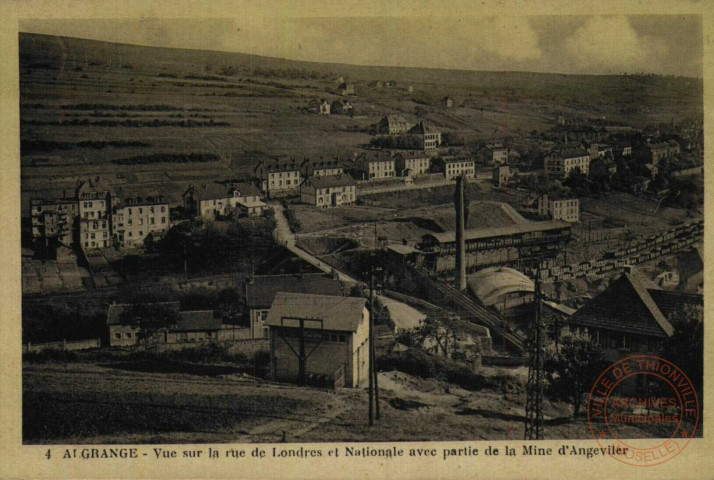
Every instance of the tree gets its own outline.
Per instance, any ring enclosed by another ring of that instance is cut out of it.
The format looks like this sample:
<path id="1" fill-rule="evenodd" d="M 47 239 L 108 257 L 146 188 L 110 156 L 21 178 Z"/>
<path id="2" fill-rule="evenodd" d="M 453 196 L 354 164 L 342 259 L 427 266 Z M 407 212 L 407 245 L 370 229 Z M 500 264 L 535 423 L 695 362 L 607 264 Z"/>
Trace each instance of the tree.
<path id="1" fill-rule="evenodd" d="M 700 395 L 702 391 L 704 358 L 703 353 L 703 314 L 701 306 L 688 306 L 684 309 L 671 315 L 668 319 L 675 329 L 673 336 L 666 340 L 660 351 L 660 356 L 670 361 L 683 370 L 692 382 L 696 390 Z"/>
<path id="2" fill-rule="evenodd" d="M 443 320 L 432 317 L 428 317 L 423 320 L 421 324 L 413 329 L 413 334 L 417 343 L 422 346 L 425 350 L 437 353 L 441 351 L 445 357 L 449 358 L 450 353 L 454 353 L 458 345 L 458 336 L 451 323 Z"/>
<path id="3" fill-rule="evenodd" d="M 574 409 L 573 417 L 579 416 L 583 396 L 592 386 L 604 367 L 601 347 L 593 342 L 587 336 L 567 336 L 561 339 L 559 349 L 552 345 L 547 348 L 544 368 L 554 396 L 572 402 Z"/>
<path id="4" fill-rule="evenodd" d="M 155 339 L 155 334 L 162 330 L 170 327 L 176 324 L 178 320 L 178 309 L 172 308 L 171 304 L 163 302 L 153 302 L 149 303 L 134 303 L 128 308 L 124 310 L 120 316 L 121 323 L 129 325 L 133 328 L 138 329 L 138 337 L 148 347 L 152 346 Z"/>

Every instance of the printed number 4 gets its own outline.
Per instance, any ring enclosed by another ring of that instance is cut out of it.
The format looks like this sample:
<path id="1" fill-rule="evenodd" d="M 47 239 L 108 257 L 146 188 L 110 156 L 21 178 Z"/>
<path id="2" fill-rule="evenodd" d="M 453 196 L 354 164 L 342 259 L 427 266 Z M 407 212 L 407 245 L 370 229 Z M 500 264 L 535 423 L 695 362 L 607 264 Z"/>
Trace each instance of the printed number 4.
<path id="1" fill-rule="evenodd" d="M 48 449 L 44 456 L 49 460 L 51 459 L 51 451 L 52 450 Z"/>

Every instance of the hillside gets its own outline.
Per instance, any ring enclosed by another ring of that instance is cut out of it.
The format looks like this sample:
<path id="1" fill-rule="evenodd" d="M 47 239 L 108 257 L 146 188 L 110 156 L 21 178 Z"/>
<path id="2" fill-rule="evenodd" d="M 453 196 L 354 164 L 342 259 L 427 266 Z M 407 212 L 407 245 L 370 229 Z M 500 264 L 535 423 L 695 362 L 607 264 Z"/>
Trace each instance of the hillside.
<path id="1" fill-rule="evenodd" d="M 112 185 L 150 185 L 160 189 L 175 203 L 188 184 L 249 176 L 257 160 L 244 152 L 258 150 L 274 155 L 288 155 L 300 158 L 335 154 L 350 155 L 370 142 L 370 126 L 386 114 L 399 113 L 414 121 L 423 117 L 444 131 L 453 132 L 470 144 L 496 137 L 526 138 L 530 132 L 551 130 L 560 114 L 576 116 L 582 119 L 637 125 L 702 118 L 702 82 L 698 79 L 649 76 L 582 76 L 513 72 L 482 72 L 411 68 L 371 67 L 294 61 L 234 53 L 158 48 L 23 33 L 19 36 L 23 211 L 32 196 L 59 195 L 72 190 L 80 178 L 97 175 Z M 341 75 L 355 85 L 355 95 L 348 98 L 356 111 L 354 116 L 309 114 L 305 108 L 311 98 L 339 99 L 335 79 Z M 444 110 L 438 101 L 448 94 L 454 99 L 454 108 Z M 373 85 L 376 79 L 385 83 L 382 89 Z"/>

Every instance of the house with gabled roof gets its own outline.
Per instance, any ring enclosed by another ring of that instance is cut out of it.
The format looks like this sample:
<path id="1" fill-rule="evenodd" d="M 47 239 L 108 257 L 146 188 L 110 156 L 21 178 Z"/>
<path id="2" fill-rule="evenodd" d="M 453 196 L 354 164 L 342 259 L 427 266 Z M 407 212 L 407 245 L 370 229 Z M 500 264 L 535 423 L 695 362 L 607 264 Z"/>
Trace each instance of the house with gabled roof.
<path id="1" fill-rule="evenodd" d="M 246 305 L 249 311 L 251 338 L 268 338 L 268 330 L 264 323 L 277 292 L 310 293 L 337 296 L 344 296 L 343 284 L 338 280 L 324 274 L 318 274 L 257 275 L 249 277 L 246 282 L 245 287 Z"/>
<path id="2" fill-rule="evenodd" d="M 207 220 L 222 216 L 239 213 L 248 216 L 260 216 L 267 206 L 261 199 L 262 195 L 259 189 L 249 182 L 222 183 L 210 182 L 195 186 L 191 184 L 183 194 L 184 206 L 187 213 Z"/>
<path id="3" fill-rule="evenodd" d="M 254 169 L 254 176 L 260 187 L 261 191 L 266 193 L 270 197 L 279 197 L 298 193 L 302 178 L 300 164 L 297 159 L 290 157 L 264 157 L 259 162 Z"/>
<path id="4" fill-rule="evenodd" d="M 666 291 L 659 288 L 637 271 L 630 270 L 612 281 L 608 288 L 599 294 L 573 314 L 568 321 L 568 327 L 573 332 L 587 335 L 603 347 L 606 358 L 616 360 L 625 355 L 636 353 L 656 353 L 664 342 L 676 332 L 669 319 L 673 315 L 686 304 L 701 304 L 702 296 Z"/>
<path id="5" fill-rule="evenodd" d="M 366 306 L 366 299 L 359 297 L 341 297 L 324 295 L 278 292 L 275 297 L 265 322 L 270 331 L 271 363 L 273 378 L 280 381 L 297 382 L 303 384 L 336 385 L 353 388 L 366 384 L 369 377 L 369 313 Z"/>
<path id="6" fill-rule="evenodd" d="M 418 137 L 420 145 L 423 150 L 431 150 L 438 149 L 441 145 L 441 132 L 437 129 L 424 121 L 420 121 L 418 124 L 409 129 L 406 133 L 413 136 Z"/>
<path id="7" fill-rule="evenodd" d="M 404 116 L 395 114 L 390 114 L 383 117 L 376 125 L 377 133 L 393 135 L 405 134 L 414 124 L 413 122 L 409 122 Z"/>

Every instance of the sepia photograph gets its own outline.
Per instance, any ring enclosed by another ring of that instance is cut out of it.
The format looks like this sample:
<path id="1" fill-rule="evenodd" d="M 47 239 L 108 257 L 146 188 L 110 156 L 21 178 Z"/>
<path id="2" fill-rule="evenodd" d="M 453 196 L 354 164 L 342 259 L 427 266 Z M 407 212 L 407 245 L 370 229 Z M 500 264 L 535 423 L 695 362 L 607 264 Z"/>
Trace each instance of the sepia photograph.
<path id="1" fill-rule="evenodd" d="M 21 19 L 18 26 L 20 202 L 22 327 L 22 444 L 27 445 L 96 444 L 280 444 L 273 456 L 302 456 L 305 450 L 289 444 L 348 443 L 349 456 L 390 456 L 392 446 L 362 448 L 360 442 L 400 442 L 594 440 L 624 463 L 659 462 L 703 436 L 704 330 L 704 34 L 701 14 L 602 15 L 452 16 L 275 16 L 259 22 L 243 18 Z M 638 451 L 630 439 L 664 439 L 664 450 Z M 517 454 L 540 455 L 538 441 Z"/>

